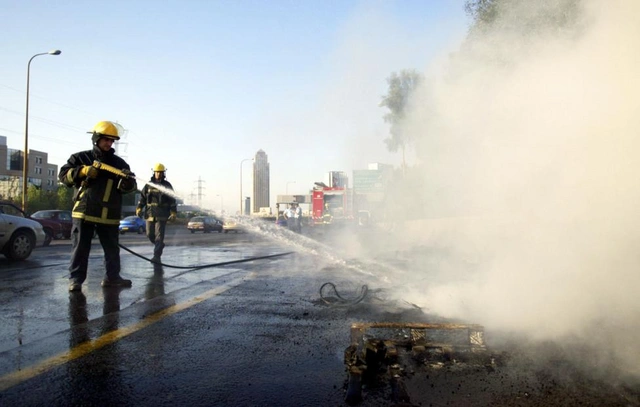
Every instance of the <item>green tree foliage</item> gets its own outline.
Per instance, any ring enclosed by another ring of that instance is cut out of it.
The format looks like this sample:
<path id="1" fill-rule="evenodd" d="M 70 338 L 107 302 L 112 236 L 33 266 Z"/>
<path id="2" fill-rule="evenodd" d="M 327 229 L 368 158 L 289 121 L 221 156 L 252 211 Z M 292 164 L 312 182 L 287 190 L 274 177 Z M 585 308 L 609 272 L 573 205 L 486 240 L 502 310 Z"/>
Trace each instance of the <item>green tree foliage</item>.
<path id="1" fill-rule="evenodd" d="M 406 161 L 405 152 L 406 148 L 414 142 L 415 135 L 407 129 L 404 123 L 411 98 L 423 79 L 422 75 L 414 70 L 403 70 L 399 73 L 393 72 L 387 80 L 389 86 L 387 94 L 383 96 L 379 106 L 386 107 L 389 111 L 383 117 L 385 121 L 390 124 L 390 136 L 384 140 L 388 150 L 392 152 L 402 151 L 402 163 L 403 169 L 406 168 Z"/>
<path id="2" fill-rule="evenodd" d="M 57 190 L 57 203 L 55 208 L 63 210 L 72 210 L 74 189 L 67 187 L 63 185 L 60 185 Z"/>
<path id="3" fill-rule="evenodd" d="M 569 29 L 575 27 L 579 20 L 583 0 L 465 0 L 465 11 L 473 20 L 469 31 L 471 36 L 497 29 L 507 30 L 521 39 L 525 39 L 532 36 L 547 35 L 557 36 L 567 33 Z"/>
<path id="4" fill-rule="evenodd" d="M 465 10 L 468 16 L 471 17 L 474 22 L 472 26 L 480 27 L 489 26 L 495 21 L 498 14 L 498 8 L 497 6 L 500 0 L 466 0 L 465 5 Z"/>
<path id="5" fill-rule="evenodd" d="M 34 185 L 29 185 L 27 189 L 27 213 L 32 214 L 37 211 L 41 210 L 50 209 L 56 208 L 58 199 L 56 191 L 46 191 L 41 188 Z"/>

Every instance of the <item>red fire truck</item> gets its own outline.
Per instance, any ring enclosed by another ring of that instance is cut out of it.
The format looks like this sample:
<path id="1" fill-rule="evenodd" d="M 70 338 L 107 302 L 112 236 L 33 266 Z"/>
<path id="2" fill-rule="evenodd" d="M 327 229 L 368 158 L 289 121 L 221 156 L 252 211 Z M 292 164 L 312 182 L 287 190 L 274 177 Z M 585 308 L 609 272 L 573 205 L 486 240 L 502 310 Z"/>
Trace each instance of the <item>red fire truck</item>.
<path id="1" fill-rule="evenodd" d="M 329 224 L 336 221 L 353 219 L 351 200 L 349 194 L 349 189 L 345 187 L 329 187 L 322 183 L 317 183 L 312 192 L 312 216 L 313 224 Z"/>

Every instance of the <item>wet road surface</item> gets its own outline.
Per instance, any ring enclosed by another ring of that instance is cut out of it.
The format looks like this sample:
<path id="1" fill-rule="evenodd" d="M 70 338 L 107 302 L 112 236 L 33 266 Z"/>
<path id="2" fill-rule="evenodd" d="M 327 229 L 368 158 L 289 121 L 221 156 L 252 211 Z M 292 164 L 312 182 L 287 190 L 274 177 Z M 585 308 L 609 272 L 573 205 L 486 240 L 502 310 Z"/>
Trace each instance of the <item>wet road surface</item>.
<path id="1" fill-rule="evenodd" d="M 224 406 L 343 406 L 347 381 L 343 354 L 350 343 L 350 323 L 363 321 L 440 322 L 444 319 L 428 314 L 408 303 L 388 301 L 373 295 L 349 306 L 329 306 L 320 299 L 319 288 L 329 280 L 353 299 L 367 275 L 328 258 L 326 247 L 245 233 L 235 234 L 188 235 L 176 229 L 168 243 L 162 262 L 191 267 L 296 251 L 285 256 L 200 269 L 156 267 L 136 256 L 121 251 L 124 277 L 134 280 L 131 289 L 101 289 L 102 270 L 100 245 L 93 245 L 89 277 L 80 293 L 67 293 L 66 272 L 69 248 L 66 242 L 54 242 L 53 247 L 38 249 L 29 261 L 20 265 L 0 262 L 2 285 L 0 292 L 1 321 L 0 336 L 0 405 L 101 405 L 146 406 L 169 405 Z M 412 405 L 638 405 L 637 389 L 622 388 L 584 377 L 572 366 L 560 360 L 551 368 L 531 362 L 526 355 L 514 352 L 496 364 L 450 363 L 417 365 L 415 370 L 404 374 Z M 363 388 L 363 406 L 386 406 L 395 404 L 390 386 L 372 384 Z M 120 243 L 143 256 L 151 257 L 152 247 L 143 236 L 124 235 Z"/>

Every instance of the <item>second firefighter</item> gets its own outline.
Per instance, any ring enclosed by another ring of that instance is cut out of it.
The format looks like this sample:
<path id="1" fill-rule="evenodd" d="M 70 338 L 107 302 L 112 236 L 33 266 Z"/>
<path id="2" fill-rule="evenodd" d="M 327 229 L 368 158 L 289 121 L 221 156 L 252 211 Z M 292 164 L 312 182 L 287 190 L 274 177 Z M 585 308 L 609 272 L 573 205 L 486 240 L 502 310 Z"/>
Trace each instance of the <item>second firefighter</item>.
<path id="1" fill-rule="evenodd" d="M 143 188 L 141 192 L 141 197 L 136 209 L 136 214 L 146 220 L 146 232 L 150 242 L 154 244 L 154 251 L 152 262 L 156 263 L 160 263 L 163 250 L 165 246 L 164 241 L 167 221 L 171 221 L 175 219 L 177 215 L 177 203 L 175 198 L 170 195 L 173 191 L 171 183 L 167 181 L 165 175 L 166 169 L 163 164 L 159 163 L 154 165 L 152 178 Z"/>

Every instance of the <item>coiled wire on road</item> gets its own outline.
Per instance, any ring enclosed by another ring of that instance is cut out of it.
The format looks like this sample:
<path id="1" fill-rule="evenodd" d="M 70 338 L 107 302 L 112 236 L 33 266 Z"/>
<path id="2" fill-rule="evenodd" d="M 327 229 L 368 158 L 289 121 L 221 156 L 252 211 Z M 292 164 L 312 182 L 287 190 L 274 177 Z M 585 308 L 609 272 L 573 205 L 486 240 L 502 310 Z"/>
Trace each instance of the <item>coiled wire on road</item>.
<path id="1" fill-rule="evenodd" d="M 345 298 L 339 294 L 336 287 L 334 283 L 330 282 L 326 282 L 320 287 L 319 292 L 320 297 L 322 301 L 329 305 L 336 306 L 349 306 L 354 305 L 362 301 L 368 294 L 369 290 L 367 285 L 363 285 L 358 293 L 355 298 Z M 335 297 L 328 297 L 322 292 L 326 287 L 331 287 L 335 293 Z"/>

